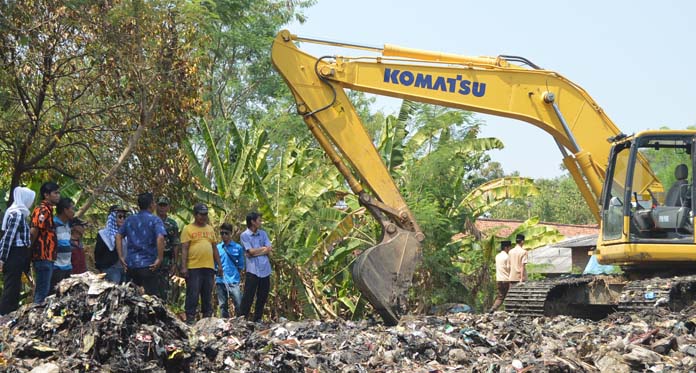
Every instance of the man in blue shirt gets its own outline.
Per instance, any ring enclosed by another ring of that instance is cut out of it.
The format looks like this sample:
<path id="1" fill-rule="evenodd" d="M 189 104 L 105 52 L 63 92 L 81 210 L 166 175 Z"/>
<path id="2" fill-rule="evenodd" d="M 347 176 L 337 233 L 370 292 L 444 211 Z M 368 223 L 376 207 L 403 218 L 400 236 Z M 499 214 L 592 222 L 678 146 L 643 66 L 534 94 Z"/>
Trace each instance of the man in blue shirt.
<path id="1" fill-rule="evenodd" d="M 246 217 L 246 221 L 247 229 L 240 235 L 240 241 L 244 247 L 247 259 L 246 266 L 245 286 L 241 306 L 238 312 L 238 316 L 248 316 L 254 297 L 256 297 L 255 310 L 253 321 L 261 321 L 264 307 L 267 300 L 270 289 L 270 280 L 271 270 L 270 261 L 268 256 L 272 251 L 271 243 L 266 232 L 260 229 L 262 222 L 261 215 L 255 212 L 251 212 Z"/>
<path id="2" fill-rule="evenodd" d="M 161 219 L 153 214 L 155 207 L 153 193 L 148 192 L 138 195 L 138 204 L 140 212 L 127 218 L 116 234 L 116 247 L 119 258 L 124 269 L 135 284 L 144 288 L 146 294 L 157 295 L 158 291 L 157 286 L 159 282 L 156 277 L 158 274 L 157 270 L 162 262 L 165 243 L 166 230 Z M 127 257 L 123 256 L 123 238 L 127 238 Z"/>
<path id="3" fill-rule="evenodd" d="M 242 296 L 239 286 L 241 278 L 240 274 L 243 272 L 245 263 L 244 256 L 244 248 L 240 245 L 232 240 L 233 227 L 230 223 L 225 223 L 220 226 L 220 233 L 223 241 L 217 245 L 223 272 L 223 276 L 216 276 L 216 282 L 218 302 L 220 307 L 220 314 L 222 318 L 226 318 L 230 317 L 228 304 L 231 295 L 234 303 L 235 310 L 239 310 L 241 304 Z"/>

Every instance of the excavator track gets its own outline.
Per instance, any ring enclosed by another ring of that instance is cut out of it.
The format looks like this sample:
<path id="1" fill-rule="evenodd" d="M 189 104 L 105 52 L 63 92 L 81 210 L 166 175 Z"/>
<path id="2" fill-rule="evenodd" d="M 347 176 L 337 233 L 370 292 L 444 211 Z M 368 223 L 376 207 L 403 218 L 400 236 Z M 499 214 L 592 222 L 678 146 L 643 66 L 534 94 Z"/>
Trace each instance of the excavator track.
<path id="1" fill-rule="evenodd" d="M 672 311 L 679 311 L 692 303 L 696 298 L 696 276 L 681 276 L 669 278 L 654 278 L 636 281 L 631 281 L 623 290 L 620 297 L 618 307 L 619 311 L 626 312 L 637 312 L 658 307 L 664 307 L 668 308 Z"/>
<path id="2" fill-rule="evenodd" d="M 665 307 L 672 311 L 679 311 L 693 304 L 696 299 L 696 275 L 667 278 L 656 277 L 642 280 L 627 281 L 623 278 L 611 276 L 587 276 L 527 282 L 514 285 L 509 291 L 505 301 L 506 310 L 519 315 L 532 317 L 565 315 L 598 320 L 615 311 L 630 312 L 638 312 L 659 307 Z"/>
<path id="3" fill-rule="evenodd" d="M 507 295 L 505 301 L 505 307 L 506 311 L 525 316 L 531 316 L 535 317 L 544 316 L 553 316 L 563 314 L 575 313 L 579 310 L 572 310 L 568 303 L 562 303 L 565 299 L 563 294 L 569 294 L 574 292 L 573 290 L 587 286 L 594 279 L 591 277 L 577 277 L 575 278 L 569 278 L 526 282 L 513 285 Z"/>
<path id="4" fill-rule="evenodd" d="M 556 285 L 551 281 L 535 281 L 516 284 L 511 287 L 505 299 L 505 310 L 517 314 L 524 316 L 544 316 L 544 305 L 549 291 Z"/>
<path id="5" fill-rule="evenodd" d="M 623 279 L 615 276 L 579 276 L 537 281 L 527 282 L 513 286 L 506 297 L 506 310 L 520 315 L 536 317 L 543 316 L 551 317 L 561 315 L 598 320 L 617 310 L 617 305 L 620 293 L 626 283 Z"/>

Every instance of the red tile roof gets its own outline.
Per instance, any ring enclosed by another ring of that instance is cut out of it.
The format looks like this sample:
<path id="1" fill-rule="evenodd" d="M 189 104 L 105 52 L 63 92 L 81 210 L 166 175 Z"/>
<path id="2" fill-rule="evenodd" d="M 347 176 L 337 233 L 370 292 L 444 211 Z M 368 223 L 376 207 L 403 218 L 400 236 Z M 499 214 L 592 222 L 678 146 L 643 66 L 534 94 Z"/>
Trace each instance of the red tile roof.
<path id="1" fill-rule="evenodd" d="M 496 235 L 505 237 L 510 235 L 524 221 L 518 220 L 494 219 L 487 219 L 481 218 L 476 221 L 476 228 L 485 233 L 496 228 L 500 228 L 496 231 Z M 583 235 L 595 235 L 599 233 L 599 225 L 583 225 L 565 224 L 546 222 L 540 222 L 539 225 L 556 228 L 564 237 L 573 237 Z"/>

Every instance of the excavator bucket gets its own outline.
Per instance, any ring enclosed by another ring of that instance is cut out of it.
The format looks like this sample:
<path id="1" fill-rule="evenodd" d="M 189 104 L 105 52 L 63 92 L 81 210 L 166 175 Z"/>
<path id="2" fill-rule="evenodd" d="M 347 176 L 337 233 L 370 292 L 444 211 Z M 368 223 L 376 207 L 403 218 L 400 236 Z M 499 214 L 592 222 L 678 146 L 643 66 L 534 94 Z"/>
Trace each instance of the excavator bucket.
<path id="1" fill-rule="evenodd" d="M 352 269 L 353 280 L 357 287 L 381 316 L 387 325 L 396 325 L 405 311 L 407 292 L 410 287 L 414 271 L 420 260 L 420 243 L 416 238 L 414 233 L 397 227 L 397 231 L 389 236 L 385 235 L 381 243 L 364 251 L 356 260 Z"/>

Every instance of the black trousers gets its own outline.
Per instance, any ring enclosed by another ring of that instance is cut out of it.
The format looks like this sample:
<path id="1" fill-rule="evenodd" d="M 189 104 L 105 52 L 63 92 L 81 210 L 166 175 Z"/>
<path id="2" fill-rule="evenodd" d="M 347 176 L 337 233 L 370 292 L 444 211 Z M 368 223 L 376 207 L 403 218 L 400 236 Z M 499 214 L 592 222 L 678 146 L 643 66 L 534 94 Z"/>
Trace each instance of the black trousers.
<path id="1" fill-rule="evenodd" d="M 0 315 L 5 315 L 18 309 L 19 305 L 19 298 L 21 291 L 22 284 L 21 279 L 22 272 L 28 271 L 30 262 L 30 249 L 26 247 L 16 247 L 12 246 L 7 259 L 3 266 L 4 282 L 4 286 L 0 303 Z"/>
<path id="2" fill-rule="evenodd" d="M 241 306 L 236 316 L 248 316 L 255 296 L 256 296 L 255 311 L 253 321 L 258 321 L 262 320 L 263 310 L 270 291 L 270 275 L 266 277 L 262 278 L 248 272 L 247 271 L 245 278 L 244 292 L 243 294 Z"/>
<path id="3" fill-rule="evenodd" d="M 215 271 L 209 268 L 197 268 L 193 269 L 188 269 L 188 275 L 186 279 L 186 292 L 185 309 L 187 322 L 194 322 L 196 317 L 199 300 L 201 304 L 201 313 L 204 318 L 212 316 L 212 294 L 214 285 Z"/>
<path id="4" fill-rule="evenodd" d="M 147 268 L 129 268 L 127 273 L 131 281 L 137 285 L 143 287 L 146 294 L 153 296 L 158 294 L 158 283 L 157 276 L 160 274 L 156 271 L 153 271 L 146 267 Z"/>

